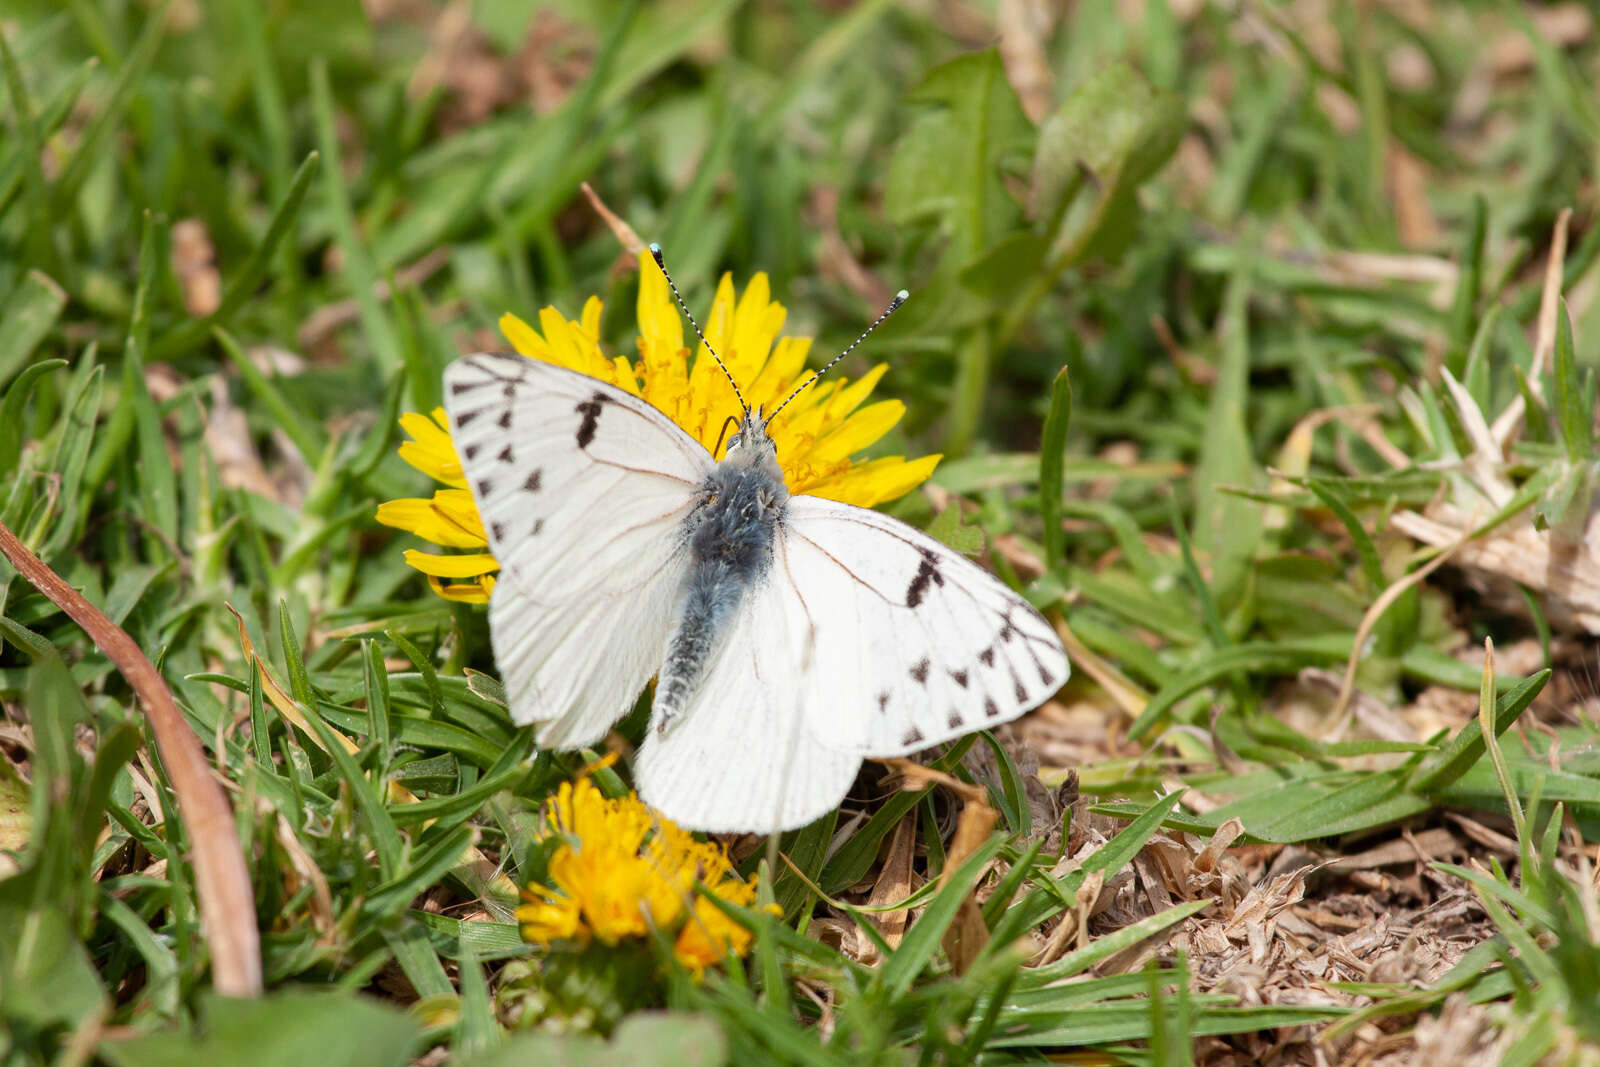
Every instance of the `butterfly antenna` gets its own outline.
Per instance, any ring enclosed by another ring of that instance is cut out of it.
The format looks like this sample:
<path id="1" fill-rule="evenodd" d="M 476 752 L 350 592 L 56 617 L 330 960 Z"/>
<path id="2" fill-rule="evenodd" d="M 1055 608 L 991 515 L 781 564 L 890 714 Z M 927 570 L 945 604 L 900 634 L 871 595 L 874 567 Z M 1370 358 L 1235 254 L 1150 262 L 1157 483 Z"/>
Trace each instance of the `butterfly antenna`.
<path id="1" fill-rule="evenodd" d="M 705 346 L 731 385 L 742 408 L 746 413 L 750 410 L 736 382 L 726 366 L 707 339 L 687 306 L 664 264 L 663 254 L 659 244 L 652 242 L 649 246 L 649 250 L 667 282 L 675 299 L 683 313 L 687 318 L 699 339 Z"/>
<path id="2" fill-rule="evenodd" d="M 768 421 L 775 417 L 786 405 L 857 347 L 883 322 L 903 304 L 909 297 L 908 291 L 901 289 L 881 314 L 849 345 L 820 370 L 816 372 L 786 397 L 771 414 L 767 416 Z"/>

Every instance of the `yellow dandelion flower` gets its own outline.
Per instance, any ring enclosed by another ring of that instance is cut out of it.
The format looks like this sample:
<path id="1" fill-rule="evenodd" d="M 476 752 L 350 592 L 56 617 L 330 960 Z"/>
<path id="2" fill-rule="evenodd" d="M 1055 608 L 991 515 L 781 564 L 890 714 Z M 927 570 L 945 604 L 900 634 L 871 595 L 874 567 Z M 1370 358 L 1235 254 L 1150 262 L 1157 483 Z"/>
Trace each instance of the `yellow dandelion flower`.
<path id="1" fill-rule="evenodd" d="M 696 975 L 731 956 L 741 958 L 747 954 L 752 938 L 751 931 L 732 920 L 704 895 L 696 898 L 692 913 L 677 937 L 673 953 L 679 963 Z M 756 888 L 753 884 L 740 882 L 725 882 L 714 887 L 714 894 L 725 901 L 747 906 L 754 900 Z"/>
<path id="2" fill-rule="evenodd" d="M 526 902 L 517 908 L 515 914 L 521 925 L 523 937 L 530 942 L 548 945 L 555 942 L 572 940 L 587 941 L 589 932 L 582 922 L 580 903 L 576 900 L 543 886 L 534 884 L 524 891 Z"/>
<path id="3" fill-rule="evenodd" d="M 716 450 L 726 417 L 740 411 L 735 392 L 701 343 L 692 361 L 684 359 L 684 325 L 665 278 L 648 251 L 640 255 L 641 280 L 637 303 L 637 359 L 605 355 L 599 343 L 602 301 L 591 296 L 574 322 L 548 306 L 539 314 L 538 329 L 509 313 L 499 323 L 516 352 L 590 375 L 646 399 L 709 450 Z M 904 405 L 897 400 L 867 401 L 887 367 L 880 364 L 856 382 L 834 377 L 809 385 L 768 425 L 789 490 L 870 508 L 905 494 L 928 479 L 941 457 L 885 457 L 862 462 L 852 458 L 885 435 L 904 416 Z M 498 568 L 461 471 L 442 408 L 428 414 L 409 412 L 399 421 L 410 438 L 398 450 L 405 461 L 446 486 L 427 498 L 393 500 L 380 505 L 377 519 L 454 552 L 439 555 L 408 549 L 405 562 L 425 574 L 438 595 L 465 602 L 486 603 Z M 771 296 L 767 275 L 758 272 L 739 295 L 727 274 L 720 281 L 704 331 L 751 405 L 772 410 L 811 374 L 805 366 L 811 339 L 779 336 L 787 313 Z"/>
<path id="4" fill-rule="evenodd" d="M 756 886 L 739 878 L 720 845 L 701 841 L 646 807 L 633 793 L 617 799 L 606 798 L 587 776 L 574 783 L 564 783 L 546 803 L 537 842 L 555 842 L 548 863 L 548 884 L 530 884 L 516 913 L 525 939 L 546 948 L 560 943 L 585 944 L 592 939 L 608 945 L 648 937 L 653 928 L 676 936 L 674 957 L 695 974 L 731 955 L 742 956 L 750 945 L 750 933 L 731 920 L 710 901 L 710 896 L 746 906 L 754 899 Z"/>

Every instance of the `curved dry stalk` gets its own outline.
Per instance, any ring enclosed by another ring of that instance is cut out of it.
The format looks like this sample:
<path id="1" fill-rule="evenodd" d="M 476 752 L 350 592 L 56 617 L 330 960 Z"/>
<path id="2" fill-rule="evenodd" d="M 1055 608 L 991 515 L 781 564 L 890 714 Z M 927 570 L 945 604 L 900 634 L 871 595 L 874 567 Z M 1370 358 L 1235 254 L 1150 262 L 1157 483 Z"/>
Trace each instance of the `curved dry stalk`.
<path id="1" fill-rule="evenodd" d="M 635 257 L 645 250 L 646 245 L 635 230 L 623 219 L 610 209 L 587 182 L 582 182 L 579 189 L 589 201 L 592 208 L 607 226 L 628 254 Z"/>
<path id="2" fill-rule="evenodd" d="M 1357 629 L 1338 695 L 1332 710 L 1336 724 L 1330 736 L 1336 738 L 1341 737 L 1347 725 L 1346 720 L 1354 690 L 1355 676 L 1361 657 L 1361 652 L 1377 622 L 1390 605 L 1414 585 L 1418 584 L 1449 560 L 1455 552 L 1477 535 L 1470 532 L 1447 547 L 1426 564 L 1407 574 L 1387 587 L 1365 612 Z"/>
<path id="3" fill-rule="evenodd" d="M 190 729 L 164 680 L 132 638 L 38 558 L 1 522 L 0 551 L 24 578 L 83 628 L 93 643 L 110 658 L 139 697 L 192 841 L 197 901 L 204 935 L 211 953 L 213 984 L 217 991 L 227 996 L 252 997 L 263 991 L 259 934 L 249 873 L 236 831 L 232 810 L 195 733 Z"/>
<path id="4" fill-rule="evenodd" d="M 1552 357 L 1555 342 L 1558 307 L 1563 279 L 1569 225 L 1573 210 L 1568 206 L 1559 213 L 1553 230 L 1542 290 L 1533 357 L 1527 375 L 1530 393 L 1542 399 L 1540 376 Z M 1495 420 L 1491 428 L 1494 439 L 1502 449 L 1520 428 L 1525 412 L 1525 401 L 1520 391 Z"/>

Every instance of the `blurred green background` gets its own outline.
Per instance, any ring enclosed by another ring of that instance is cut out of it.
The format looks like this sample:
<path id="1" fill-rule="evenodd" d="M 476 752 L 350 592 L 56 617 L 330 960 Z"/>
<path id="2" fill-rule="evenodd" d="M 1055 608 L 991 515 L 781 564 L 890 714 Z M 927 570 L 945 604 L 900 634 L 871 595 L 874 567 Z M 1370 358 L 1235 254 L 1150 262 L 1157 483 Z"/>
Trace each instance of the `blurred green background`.
<path id="1" fill-rule="evenodd" d="M 903 286 L 913 297 L 844 368 L 891 364 L 878 395 L 905 399 L 909 415 L 878 451 L 946 454 L 934 481 L 987 536 L 986 562 L 1072 629 L 1078 678 L 1053 713 L 992 747 L 1005 890 L 982 921 L 997 938 L 1058 929 L 1091 867 L 1054 875 L 1017 767 L 1037 756 L 1053 786 L 1072 768 L 1104 817 L 1139 818 L 1092 861 L 1114 876 L 1152 839 L 1198 841 L 1238 815 L 1252 885 L 1282 845 L 1355 853 L 1404 828 L 1458 834 L 1435 858 L 1476 856 L 1442 809 L 1475 811 L 1515 845 L 1475 882 L 1474 927 L 1409 984 L 1330 986 L 1333 1006 L 1241 1005 L 1226 978 L 1170 946 L 1178 908 L 1120 913 L 1052 972 L 992 950 L 970 971 L 952 965 L 932 927 L 876 971 L 791 929 L 804 916 L 841 918 L 780 872 L 790 927 L 766 931 L 750 977 L 672 986 L 655 1001 L 709 1013 L 738 1061 L 999 1062 L 1087 1044 L 1116 1061 L 1181 1063 L 1193 1047 L 1243 1061 L 1371 997 L 1395 1009 L 1389 1036 L 1427 1057 L 1414 1020 L 1458 989 L 1506 1009 L 1481 1031 L 1535 1058 L 1559 1047 L 1593 1051 L 1594 894 L 1561 874 L 1600 827 L 1592 673 L 1600 597 L 1543 564 L 1600 576 L 1589 520 L 1595 491 L 1597 56 L 1593 11 L 1579 3 L 1113 0 L 618 3 L 7 0 L 0 8 L 0 519 L 149 652 L 224 774 L 257 806 L 238 805 L 264 929 L 268 981 L 367 990 L 410 1007 L 397 1045 L 352 1043 L 375 1063 L 399 1062 L 428 1043 L 472 1055 L 553 1005 L 526 1009 L 529 977 L 483 961 L 521 954 L 505 890 L 474 863 L 526 882 L 531 813 L 581 759 L 532 757 L 479 674 L 492 668 L 481 610 L 442 603 L 400 557 L 418 542 L 374 523 L 376 502 L 426 490 L 395 454 L 395 414 L 436 404 L 440 370 L 460 353 L 503 346 L 495 322 L 604 297 L 606 344 L 631 355 L 635 268 L 578 189 L 584 181 L 666 259 L 697 313 L 726 271 L 740 287 L 760 270 L 820 358 L 842 347 Z M 34 929 L 49 958 L 0 954 L 0 1060 L 178 1062 L 178 1046 L 96 1043 L 98 1026 L 191 1029 L 198 1013 L 232 1036 L 182 1056 L 236 1055 L 265 1033 L 379 1033 L 399 1016 L 283 999 L 242 1021 L 209 1003 L 182 824 L 151 808 L 123 761 L 148 748 L 132 692 L 74 624 L 0 563 L 1 843 L 22 875 L 0 884 L 0 943 Z M 918 880 L 941 872 L 950 812 L 930 795 L 874 806 L 785 840 L 800 869 L 834 896 L 860 886 L 906 812 L 920 813 Z M 1326 881 L 1311 890 L 1370 920 L 1451 900 L 1440 875 L 1410 896 Z M 1074 1006 L 1044 988 L 1148 937 L 1160 947 L 1156 972 L 1098 973 Z M 296 707 L 351 740 L 351 761 L 262 700 L 259 671 L 282 681 Z M 1464 555 L 1420 581 L 1444 543 L 1468 535 L 1538 565 L 1521 571 Z M 905 498 L 895 513 L 974 549 L 938 493 Z M 1481 699 L 1499 730 L 1532 716 L 1499 767 L 1474 722 Z M 1532 413 L 1492 456 L 1479 429 L 1517 403 Z M 1348 663 L 1359 700 L 1353 732 L 1329 706 Z M 1177 784 L 1211 794 L 1217 805 L 1149 804 Z M 85 747 L 37 748 L 33 715 Z M 796 975 L 829 990 L 828 1014 L 789 988 Z M 328 877 L 325 903 L 298 878 L 302 855 Z M 1481 695 L 1483 639 L 1505 651 Z M 262 660 L 248 658 L 225 604 L 238 609 Z M 1429 543 L 1412 515 L 1444 524 Z M 64 816 L 57 787 L 85 802 Z"/>

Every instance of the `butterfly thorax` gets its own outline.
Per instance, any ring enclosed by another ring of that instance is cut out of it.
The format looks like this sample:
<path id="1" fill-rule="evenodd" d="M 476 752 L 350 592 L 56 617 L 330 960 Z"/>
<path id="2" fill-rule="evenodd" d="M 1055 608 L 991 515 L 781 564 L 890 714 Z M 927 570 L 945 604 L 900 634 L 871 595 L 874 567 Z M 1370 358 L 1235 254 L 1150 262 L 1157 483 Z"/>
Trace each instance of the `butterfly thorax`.
<path id="1" fill-rule="evenodd" d="M 746 596 L 765 582 L 772 563 L 774 544 L 789 498 L 773 445 L 757 415 L 747 415 L 730 441 L 726 457 L 708 472 L 681 532 L 691 562 L 683 585 L 680 614 L 669 641 L 653 704 L 652 719 L 657 730 L 665 730 L 697 690 L 729 630 L 730 625 Z"/>

